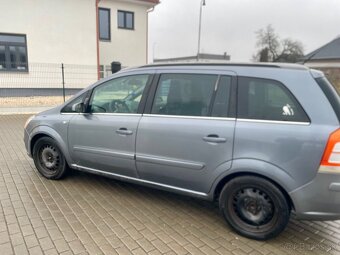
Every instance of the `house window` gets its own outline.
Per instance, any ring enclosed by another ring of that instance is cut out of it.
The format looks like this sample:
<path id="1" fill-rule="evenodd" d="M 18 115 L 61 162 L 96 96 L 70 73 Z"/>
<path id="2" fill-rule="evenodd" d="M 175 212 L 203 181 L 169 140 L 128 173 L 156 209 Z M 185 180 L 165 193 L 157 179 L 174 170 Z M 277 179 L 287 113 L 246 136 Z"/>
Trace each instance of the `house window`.
<path id="1" fill-rule="evenodd" d="M 119 10 L 118 13 L 118 28 L 129 29 L 134 29 L 134 14 L 133 12 L 123 11 Z"/>
<path id="2" fill-rule="evenodd" d="M 27 50 L 26 35 L 8 34 L 4 34 L 0 33 L 0 71 L 27 71 L 28 69 Z"/>
<path id="3" fill-rule="evenodd" d="M 100 40 L 111 40 L 110 23 L 110 9 L 103 8 L 99 8 L 99 36 Z"/>

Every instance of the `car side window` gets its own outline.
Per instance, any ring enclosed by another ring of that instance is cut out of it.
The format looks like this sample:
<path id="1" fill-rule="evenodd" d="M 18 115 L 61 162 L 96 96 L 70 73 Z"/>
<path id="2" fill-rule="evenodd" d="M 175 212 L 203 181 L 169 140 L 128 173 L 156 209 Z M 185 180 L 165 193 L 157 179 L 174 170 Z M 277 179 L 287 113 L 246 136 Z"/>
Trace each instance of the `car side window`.
<path id="1" fill-rule="evenodd" d="M 94 89 L 91 97 L 89 105 L 89 109 L 90 113 L 137 113 L 139 104 L 145 87 L 149 79 L 149 75 L 144 74 L 142 75 L 134 75 L 122 77 L 110 80 L 100 85 Z"/>
<path id="2" fill-rule="evenodd" d="M 221 76 L 219 82 L 214 102 L 212 110 L 212 116 L 215 117 L 227 117 L 229 116 L 230 104 L 231 100 L 230 95 L 231 97 L 231 92 L 232 80 L 230 76 Z"/>
<path id="3" fill-rule="evenodd" d="M 193 74 L 163 74 L 160 78 L 153 104 L 151 114 L 171 115 L 194 116 L 208 116 L 209 112 L 210 104 L 216 83 L 217 79 L 217 75 Z"/>
<path id="4" fill-rule="evenodd" d="M 309 122 L 309 118 L 299 103 L 287 88 L 281 83 L 277 81 L 257 78 L 240 77 L 238 83 L 238 118 L 251 119 L 281 121 L 286 121 Z"/>
<path id="5" fill-rule="evenodd" d="M 61 111 L 63 113 L 80 113 L 81 108 L 77 107 L 80 103 L 84 102 L 86 96 L 89 93 L 85 92 L 84 93 L 74 99 L 69 103 L 65 106 L 64 107 Z"/>

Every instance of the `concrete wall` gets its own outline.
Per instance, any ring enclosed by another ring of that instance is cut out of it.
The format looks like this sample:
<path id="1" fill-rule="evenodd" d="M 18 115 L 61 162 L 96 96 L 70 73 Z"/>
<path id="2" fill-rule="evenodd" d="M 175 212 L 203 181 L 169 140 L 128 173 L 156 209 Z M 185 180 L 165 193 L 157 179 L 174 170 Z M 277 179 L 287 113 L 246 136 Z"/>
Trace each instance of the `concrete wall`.
<path id="1" fill-rule="evenodd" d="M 133 66 L 147 64 L 147 11 L 151 6 L 140 1 L 132 1 L 126 0 L 122 1 L 118 0 L 114 1 L 110 0 L 100 0 L 99 7 L 109 8 L 111 11 L 111 42 L 104 41 L 100 41 L 100 65 L 108 65 L 113 61 L 118 61 L 122 63 L 122 66 Z M 120 29 L 118 28 L 117 19 L 117 11 L 120 10 L 134 12 L 134 30 Z"/>
<path id="2" fill-rule="evenodd" d="M 0 0 L 1 17 L 0 28 L 0 33 L 20 33 L 27 34 L 28 61 L 34 63 L 62 63 L 72 64 L 95 65 L 97 60 L 96 45 L 96 17 L 95 0 Z"/>
<path id="3" fill-rule="evenodd" d="M 340 68 L 340 59 L 335 59 L 337 60 L 314 60 L 308 61 L 305 65 L 311 68 Z"/>

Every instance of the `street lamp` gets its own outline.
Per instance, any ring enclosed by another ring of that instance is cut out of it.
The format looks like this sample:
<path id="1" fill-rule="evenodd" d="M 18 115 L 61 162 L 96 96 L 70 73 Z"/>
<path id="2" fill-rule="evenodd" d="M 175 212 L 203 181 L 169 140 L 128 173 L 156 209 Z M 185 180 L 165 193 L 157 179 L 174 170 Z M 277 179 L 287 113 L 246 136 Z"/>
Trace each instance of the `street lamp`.
<path id="1" fill-rule="evenodd" d="M 205 6 L 206 5 L 205 0 L 201 0 L 200 5 L 199 23 L 198 39 L 198 43 L 197 56 L 197 61 L 199 61 L 200 48 L 201 34 L 201 26 L 202 14 L 202 10 L 203 6 Z"/>

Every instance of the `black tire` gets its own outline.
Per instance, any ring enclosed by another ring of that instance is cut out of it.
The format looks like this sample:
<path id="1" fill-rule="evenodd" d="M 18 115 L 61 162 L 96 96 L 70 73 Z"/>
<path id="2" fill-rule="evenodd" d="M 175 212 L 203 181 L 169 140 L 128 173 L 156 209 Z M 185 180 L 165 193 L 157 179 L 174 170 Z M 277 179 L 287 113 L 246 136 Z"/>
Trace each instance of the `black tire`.
<path id="1" fill-rule="evenodd" d="M 241 176 L 233 179 L 226 183 L 220 194 L 219 203 L 220 210 L 221 210 L 227 223 L 239 234 L 248 238 L 259 240 L 267 240 L 275 237 L 283 231 L 288 223 L 290 216 L 290 207 L 285 196 L 279 188 L 271 182 L 263 178 L 252 176 Z"/>
<path id="2" fill-rule="evenodd" d="M 53 180 L 61 179 L 66 173 L 68 168 L 66 160 L 54 139 L 47 137 L 43 137 L 38 139 L 34 145 L 33 150 L 33 157 L 35 165 L 41 175 L 48 179 L 55 179 Z"/>

